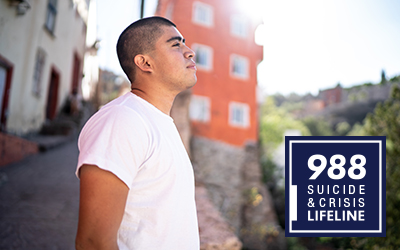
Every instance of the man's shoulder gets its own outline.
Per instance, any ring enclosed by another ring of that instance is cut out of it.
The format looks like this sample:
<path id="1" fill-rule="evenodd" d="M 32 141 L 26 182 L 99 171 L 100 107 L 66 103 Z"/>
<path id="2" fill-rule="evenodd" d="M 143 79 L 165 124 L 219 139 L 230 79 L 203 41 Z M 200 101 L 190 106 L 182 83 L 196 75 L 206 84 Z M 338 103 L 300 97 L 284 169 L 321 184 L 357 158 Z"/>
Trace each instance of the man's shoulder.
<path id="1" fill-rule="evenodd" d="M 101 108 L 89 119 L 85 125 L 85 127 L 100 127 L 104 128 L 111 127 L 115 128 L 119 127 L 124 128 L 133 127 L 138 128 L 142 127 L 143 128 L 147 127 L 145 124 L 147 123 L 143 113 L 135 102 L 129 95 L 124 95 L 117 98 L 108 103 Z"/>
<path id="2" fill-rule="evenodd" d="M 131 128 L 138 128 L 145 129 L 148 131 L 158 131 L 163 128 L 170 127 L 165 125 L 173 122 L 171 117 L 163 113 L 149 103 L 132 93 L 129 93 L 117 98 L 103 106 L 91 119 L 90 123 L 94 123 L 98 126 L 107 126 Z"/>
<path id="3" fill-rule="evenodd" d="M 131 105 L 134 103 L 134 100 L 130 94 L 131 93 L 127 93 L 114 99 L 102 106 L 100 110 L 101 110 L 114 107 L 129 107 L 134 108 L 135 105 Z"/>
<path id="4" fill-rule="evenodd" d="M 109 109 L 116 110 L 121 110 L 121 112 L 133 112 L 141 116 L 147 116 L 151 113 L 153 113 L 149 109 L 148 105 L 145 101 L 133 94 L 129 92 L 111 101 L 105 105 L 100 109 L 100 111 Z"/>
<path id="5" fill-rule="evenodd" d="M 106 113 L 113 116 L 128 115 L 130 115 L 127 117 L 135 116 L 139 116 L 143 115 L 141 111 L 140 105 L 135 98 L 128 93 L 118 97 L 106 104 L 102 107 L 96 112 L 96 116 L 98 113 L 98 115 Z"/>

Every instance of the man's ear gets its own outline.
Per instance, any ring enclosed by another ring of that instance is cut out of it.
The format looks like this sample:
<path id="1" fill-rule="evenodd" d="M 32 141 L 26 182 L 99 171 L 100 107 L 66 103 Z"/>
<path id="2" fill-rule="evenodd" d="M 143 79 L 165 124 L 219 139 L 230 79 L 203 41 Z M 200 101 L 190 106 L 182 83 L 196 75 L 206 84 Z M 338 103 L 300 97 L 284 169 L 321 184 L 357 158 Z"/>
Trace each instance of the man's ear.
<path id="1" fill-rule="evenodd" d="M 148 56 L 140 54 L 139 54 L 135 56 L 134 61 L 134 62 L 138 68 L 144 72 L 152 73 L 151 72 L 153 71 L 152 64 L 150 61 L 150 58 Z"/>

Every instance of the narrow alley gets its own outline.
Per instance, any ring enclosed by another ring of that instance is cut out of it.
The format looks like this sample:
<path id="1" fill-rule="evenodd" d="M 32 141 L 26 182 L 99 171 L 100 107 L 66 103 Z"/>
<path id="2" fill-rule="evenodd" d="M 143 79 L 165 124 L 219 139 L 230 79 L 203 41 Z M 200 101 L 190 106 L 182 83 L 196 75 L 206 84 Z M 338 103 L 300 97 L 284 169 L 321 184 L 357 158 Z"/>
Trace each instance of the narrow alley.
<path id="1" fill-rule="evenodd" d="M 27 249 L 31 250 L 56 249 L 74 249 L 74 243 L 78 218 L 79 196 L 79 181 L 74 174 L 78 153 L 76 139 L 45 152 L 30 156 L 19 162 L 0 168 L 0 249 Z"/>

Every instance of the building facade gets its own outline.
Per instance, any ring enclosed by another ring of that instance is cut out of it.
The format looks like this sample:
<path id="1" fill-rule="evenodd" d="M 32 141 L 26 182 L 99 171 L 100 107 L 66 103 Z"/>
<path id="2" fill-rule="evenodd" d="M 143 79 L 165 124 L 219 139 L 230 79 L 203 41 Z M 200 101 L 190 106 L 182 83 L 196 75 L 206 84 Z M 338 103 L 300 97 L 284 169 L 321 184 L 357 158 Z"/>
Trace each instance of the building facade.
<path id="1" fill-rule="evenodd" d="M 0 92 L 1 130 L 12 134 L 21 135 L 40 130 L 45 121 L 54 119 L 70 94 L 76 91 L 80 92 L 84 54 L 86 49 L 85 41 L 86 37 L 89 0 L 70 0 L 66 1 L 48 0 L 8 0 L 10 1 L 0 1 Z"/>
<path id="2" fill-rule="evenodd" d="M 235 5 L 235 1 L 223 0 L 216 1 L 208 0 L 197 1 L 189 0 L 167 0 L 159 2 L 157 14 L 171 19 L 186 38 L 186 44 L 196 52 L 196 58 L 198 82 L 193 88 L 190 109 L 190 115 L 193 136 L 198 136 L 238 146 L 244 146 L 248 141 L 257 142 L 257 105 L 256 98 L 257 76 L 256 68 L 262 59 L 262 47 L 255 44 L 254 33 L 260 22 L 245 14 Z"/>

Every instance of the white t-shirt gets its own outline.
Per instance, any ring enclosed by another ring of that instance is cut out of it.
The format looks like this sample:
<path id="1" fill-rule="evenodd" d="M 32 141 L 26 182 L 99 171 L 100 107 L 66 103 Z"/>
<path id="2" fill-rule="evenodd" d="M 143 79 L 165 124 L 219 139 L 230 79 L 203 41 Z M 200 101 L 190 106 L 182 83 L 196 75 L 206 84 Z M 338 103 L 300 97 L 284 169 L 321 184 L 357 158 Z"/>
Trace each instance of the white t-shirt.
<path id="1" fill-rule="evenodd" d="M 171 250 L 190 250 L 199 249 L 199 236 L 194 195 L 194 175 L 191 163 L 172 118 L 159 110 L 148 102 L 130 92 L 107 104 L 89 119 L 82 130 L 79 138 L 78 145 L 80 152 L 76 174 L 83 163 L 96 165 L 100 168 L 112 172 L 130 188 L 122 222 L 118 232 L 118 244 L 121 250 L 129 249 L 158 250 L 166 249 Z"/>

